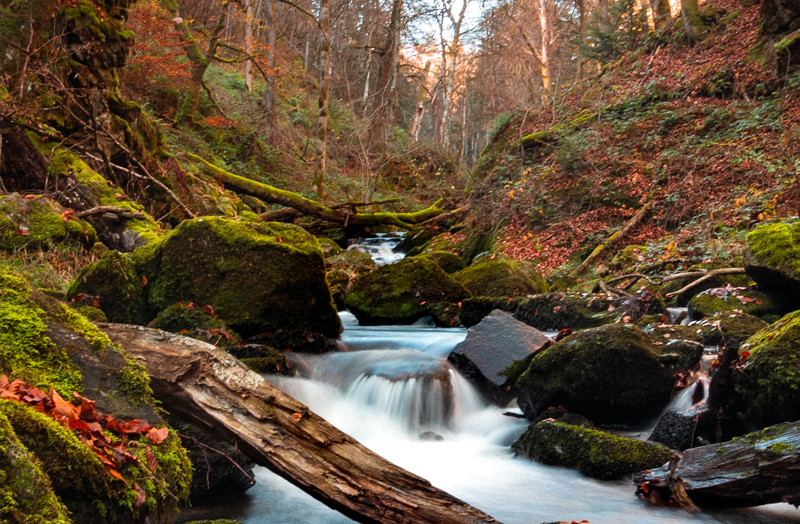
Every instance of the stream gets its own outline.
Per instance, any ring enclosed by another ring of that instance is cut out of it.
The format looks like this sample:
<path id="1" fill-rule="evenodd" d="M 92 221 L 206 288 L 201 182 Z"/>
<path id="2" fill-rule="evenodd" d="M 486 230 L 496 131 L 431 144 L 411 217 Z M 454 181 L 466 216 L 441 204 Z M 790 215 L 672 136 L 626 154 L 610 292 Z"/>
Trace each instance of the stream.
<path id="1" fill-rule="evenodd" d="M 506 524 L 535 524 L 554 521 L 587 520 L 592 524 L 667 524 L 690 523 L 769 524 L 800 523 L 800 512 L 786 503 L 757 508 L 712 511 L 692 515 L 680 509 L 654 506 L 637 499 L 630 481 L 602 482 L 584 477 L 574 471 L 515 458 L 509 447 L 526 428 L 526 421 L 502 415 L 507 410 L 487 405 L 472 386 L 445 361 L 448 354 L 466 335 L 466 329 L 433 328 L 421 322 L 413 326 L 360 326 L 350 313 L 339 313 L 345 328 L 342 338 L 343 351 L 321 355 L 289 354 L 300 374 L 296 377 L 267 376 L 268 380 L 377 453 Z M 319 502 L 265 468 L 255 468 L 257 484 L 245 494 L 209 500 L 207 504 L 182 511 L 176 522 L 198 519 L 236 519 L 245 524 L 336 524 L 354 522 Z M 692 404 L 688 392 L 672 401 L 671 406 Z"/>

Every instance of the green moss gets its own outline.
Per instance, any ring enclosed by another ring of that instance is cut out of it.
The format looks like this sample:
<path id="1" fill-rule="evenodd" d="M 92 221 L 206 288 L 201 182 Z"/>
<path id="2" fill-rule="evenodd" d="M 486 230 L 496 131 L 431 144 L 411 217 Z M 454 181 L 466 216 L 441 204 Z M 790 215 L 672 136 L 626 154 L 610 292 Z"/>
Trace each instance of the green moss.
<path id="1" fill-rule="evenodd" d="M 272 348 L 266 348 L 265 352 L 262 356 L 250 358 L 242 358 L 241 361 L 250 368 L 255 371 L 261 373 L 285 373 L 288 369 L 287 361 L 283 354 Z"/>
<path id="2" fill-rule="evenodd" d="M 639 255 L 644 253 L 646 249 L 644 246 L 636 245 L 629 245 L 619 252 L 615 256 L 610 264 L 610 268 L 617 270 L 626 270 L 633 266 L 638 260 Z"/>
<path id="3" fill-rule="evenodd" d="M 5 524 L 71 524 L 68 510 L 60 501 L 53 491 L 50 479 L 42 470 L 39 462 L 25 447 L 17 436 L 7 417 L 0 410 L 0 520 Z"/>
<path id="4" fill-rule="evenodd" d="M 214 317 L 207 311 L 199 307 L 189 308 L 187 304 L 181 302 L 170 306 L 160 312 L 150 325 L 154 328 L 181 334 L 207 342 L 215 343 L 217 341 L 233 344 L 241 341 L 237 334 L 230 330 L 224 321 Z M 210 330 L 217 330 L 230 334 L 230 339 L 221 334 L 217 334 L 209 337 Z"/>
<path id="5" fill-rule="evenodd" d="M 346 299 L 346 305 L 363 324 L 399 323 L 410 323 L 427 314 L 429 306 L 443 301 L 453 303 L 459 302 L 468 297 L 470 293 L 456 282 L 437 265 L 427 259 L 410 258 L 391 265 L 387 265 L 360 277 Z"/>
<path id="6" fill-rule="evenodd" d="M 446 273 L 451 274 L 455 273 L 464 269 L 465 265 L 461 257 L 449 252 L 443 251 L 430 251 L 416 256 L 419 258 L 425 258 L 439 265 Z"/>
<path id="7" fill-rule="evenodd" d="M 689 314 L 691 318 L 696 320 L 701 318 L 714 316 L 725 311 L 739 310 L 753 316 L 760 317 L 779 313 L 780 309 L 770 297 L 764 293 L 756 290 L 735 290 L 727 293 L 727 297 L 723 299 L 706 292 L 697 295 L 688 302 Z"/>
<path id="8" fill-rule="evenodd" d="M 81 305 L 76 302 L 70 302 L 69 306 L 76 310 L 80 314 L 88 320 L 95 323 L 105 323 L 109 321 L 104 312 L 98 308 L 91 306 Z"/>
<path id="9" fill-rule="evenodd" d="M 363 269 L 375 268 L 377 265 L 369 254 L 354 249 L 352 250 L 345 250 L 327 259 L 326 264 L 331 267 L 347 267 Z"/>
<path id="10" fill-rule="evenodd" d="M 780 454 L 786 453 L 794 450 L 795 447 L 788 443 L 784 442 L 780 442 L 768 446 L 769 450 L 774 452 Z"/>
<path id="11" fill-rule="evenodd" d="M 577 468 L 582 474 L 595 478 L 606 480 L 616 479 L 628 474 L 660 466 L 669 461 L 673 454 L 672 450 L 660 445 L 618 436 L 601 431 L 563 423 L 544 420 L 530 427 L 513 446 L 516 453 L 545 464 Z"/>
<path id="12" fill-rule="evenodd" d="M 748 272 L 759 285 L 768 288 L 775 288 L 779 291 L 786 291 L 786 280 L 792 289 L 800 289 L 800 221 L 766 223 L 757 227 L 747 235 L 747 241 L 745 258 L 748 268 Z"/>
<path id="13" fill-rule="evenodd" d="M 534 271 L 527 271 L 520 263 L 500 257 L 492 258 L 486 257 L 465 269 L 453 275 L 454 279 L 461 284 L 475 296 L 508 297 L 548 293 L 550 287 L 541 275 Z"/>
<path id="14" fill-rule="evenodd" d="M 66 353 L 55 346 L 47 336 L 46 313 L 32 300 L 30 289 L 24 279 L 15 276 L 0 265 L 0 373 L 6 374 L 13 379 L 21 379 L 43 389 L 53 387 L 63 395 L 69 395 L 74 391 L 81 391 L 81 374 Z"/>
<path id="15" fill-rule="evenodd" d="M 342 252 L 341 247 L 334 241 L 328 238 L 319 238 L 318 241 L 324 257 L 326 259 Z"/>
<path id="16" fill-rule="evenodd" d="M 740 354 L 748 353 L 742 373 L 734 374 L 736 390 L 741 394 L 746 406 L 747 413 L 755 423 L 763 426 L 800 419 L 800 310 L 784 317 L 776 323 L 760 331 L 747 340 L 740 348 Z"/>
<path id="17" fill-rule="evenodd" d="M 702 321 L 691 323 L 689 328 L 695 330 L 703 339 L 704 344 L 718 346 L 724 343 L 730 347 L 738 346 L 760 330 L 766 328 L 769 324 L 763 320 L 747 314 L 735 312 L 726 312 L 710 317 L 706 317 Z"/>
<path id="18" fill-rule="evenodd" d="M 51 249 L 63 244 L 87 248 L 92 246 L 97 241 L 97 234 L 93 227 L 83 220 L 75 219 L 64 220 L 62 216 L 64 210 L 59 204 L 45 197 L 40 197 L 29 199 L 15 193 L 0 197 L 0 248 L 6 251 L 12 251 L 28 246 L 38 249 Z"/>

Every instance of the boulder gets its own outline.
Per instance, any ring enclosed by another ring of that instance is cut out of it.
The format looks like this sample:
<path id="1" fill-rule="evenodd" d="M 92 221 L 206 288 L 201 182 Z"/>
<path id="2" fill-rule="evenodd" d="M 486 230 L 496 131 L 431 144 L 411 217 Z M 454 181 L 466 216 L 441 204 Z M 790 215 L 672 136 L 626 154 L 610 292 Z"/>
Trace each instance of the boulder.
<path id="1" fill-rule="evenodd" d="M 566 424 L 558 421 L 544 420 L 528 428 L 513 446 L 516 455 L 525 457 L 547 465 L 575 468 L 584 475 L 603 480 L 613 480 L 635 472 L 660 466 L 669 461 L 673 454 L 671 450 L 657 444 L 632 439 L 593 429 Z"/>
<path id="2" fill-rule="evenodd" d="M 415 248 L 420 248 L 432 240 L 433 236 L 433 231 L 421 227 L 413 230 L 406 235 L 403 239 L 395 248 L 395 252 L 406 253 Z"/>
<path id="3" fill-rule="evenodd" d="M 342 248 L 332 239 L 322 237 L 324 238 L 318 238 L 318 242 L 322 251 L 323 257 L 327 259 L 338 254 L 342 252 Z"/>
<path id="4" fill-rule="evenodd" d="M 439 265 L 446 273 L 451 274 L 458 272 L 464 269 L 465 265 L 462 259 L 458 255 L 445 251 L 432 251 L 416 255 L 416 258 L 425 258 Z"/>
<path id="5" fill-rule="evenodd" d="M 746 413 L 759 428 L 782 422 L 800 420 L 800 310 L 786 316 L 779 321 L 758 332 L 741 345 L 739 352 L 739 366 L 742 372 L 733 374 L 735 389 L 741 395 Z"/>
<path id="6" fill-rule="evenodd" d="M 696 329 L 686 326 L 657 323 L 646 326 L 641 329 L 652 339 L 656 353 L 663 355 L 673 355 L 675 360 L 671 364 L 664 362 L 675 372 L 684 371 L 694 368 L 700 361 L 704 353 L 703 338 L 698 334 Z"/>
<path id="7" fill-rule="evenodd" d="M 315 238 L 298 226 L 275 223 L 249 223 L 214 217 L 186 220 L 160 240 L 138 249 L 131 255 L 109 253 L 98 262 L 84 268 L 70 286 L 67 297 L 71 299 L 81 294 L 98 296 L 100 307 L 112 322 L 146 323 L 166 308 L 181 301 L 211 307 L 221 320 L 242 336 L 267 334 L 271 345 L 314 351 L 331 349 L 332 345 L 328 340 L 338 337 L 341 327 L 326 281 L 322 253 Z"/>
<path id="8" fill-rule="evenodd" d="M 150 327 L 188 336 L 217 345 L 226 345 L 235 344 L 241 341 L 240 337 L 234 332 L 229 329 L 225 322 L 215 315 L 214 310 L 207 306 L 203 308 L 192 303 L 179 302 L 168 307 L 160 312 L 156 318 L 150 323 Z"/>
<path id="9" fill-rule="evenodd" d="M 454 348 L 448 359 L 454 366 L 466 376 L 472 380 L 485 396 L 494 400 L 500 400 L 499 404 L 504 405 L 516 395 L 516 388 L 506 383 L 508 379 L 503 375 L 504 371 L 516 361 L 527 360 L 544 346 L 553 341 L 536 329 L 516 320 L 508 313 L 496 309 L 478 324 L 468 329 L 467 338 Z M 466 359 L 476 367 L 466 369 L 463 364 Z"/>
<path id="10" fill-rule="evenodd" d="M 639 245 L 629 245 L 617 253 L 609 265 L 612 270 L 621 271 L 626 271 L 635 264 L 643 260 L 646 247 Z"/>
<path id="11" fill-rule="evenodd" d="M 672 408 L 666 411 L 659 419 L 654 429 L 648 439 L 649 441 L 661 444 L 675 450 L 682 451 L 695 445 L 694 441 L 697 427 L 701 417 L 704 415 L 704 407 L 696 406 L 681 408 Z"/>
<path id="12" fill-rule="evenodd" d="M 674 382 L 673 374 L 663 363 L 651 341 L 641 330 L 631 325 L 611 325 L 576 332 L 537 354 L 517 383 L 519 391 L 518 403 L 528 419 L 533 419 L 551 406 L 562 406 L 572 412 L 582 414 L 596 423 L 634 424 L 643 421 L 659 412 L 669 401 Z"/>
<path id="13" fill-rule="evenodd" d="M 377 265 L 369 254 L 354 249 L 352 250 L 345 250 L 326 259 L 326 265 L 330 268 L 348 269 L 346 268 L 362 270 L 375 268 Z"/>
<path id="14" fill-rule="evenodd" d="M 485 257 L 471 266 L 454 274 L 453 278 L 461 284 L 475 296 L 498 297 L 508 297 L 532 295 L 549 292 L 549 286 L 542 276 L 534 271 L 529 271 L 527 267 L 517 262 L 500 257 L 493 258 Z"/>
<path id="15" fill-rule="evenodd" d="M 92 246 L 97 240 L 97 233 L 89 223 L 81 219 L 72 218 L 61 205 L 46 197 L 25 198 L 16 193 L 0 196 L 0 250 L 10 252 L 26 246 L 39 250 L 48 250 L 64 244 L 87 248 Z"/>
<path id="16" fill-rule="evenodd" d="M 756 317 L 779 317 L 782 310 L 770 295 L 758 290 L 744 287 L 733 287 L 728 286 L 721 288 L 712 288 L 694 296 L 688 303 L 688 314 L 690 319 L 697 320 L 706 317 L 710 317 L 722 312 L 737 310 Z"/>
<path id="17" fill-rule="evenodd" d="M 734 311 L 727 311 L 695 322 L 691 322 L 687 327 L 694 330 L 702 339 L 705 345 L 712 346 L 720 346 L 724 344 L 730 347 L 734 346 L 737 348 L 750 337 L 759 331 L 769 326 L 767 322 L 748 314 Z"/>
<path id="18" fill-rule="evenodd" d="M 469 292 L 449 276 L 437 264 L 425 259 L 411 258 L 389 265 L 383 266 L 359 278 L 346 298 L 346 306 L 363 325 L 391 324 L 410 324 L 427 314 L 433 304 L 444 302 L 457 303 L 469 297 Z"/>
<path id="19" fill-rule="evenodd" d="M 748 273 L 758 284 L 761 289 L 773 291 L 784 296 L 796 304 L 800 295 L 800 221 L 795 220 L 786 222 L 775 222 L 758 226 L 747 235 L 745 254 L 745 267 Z"/>

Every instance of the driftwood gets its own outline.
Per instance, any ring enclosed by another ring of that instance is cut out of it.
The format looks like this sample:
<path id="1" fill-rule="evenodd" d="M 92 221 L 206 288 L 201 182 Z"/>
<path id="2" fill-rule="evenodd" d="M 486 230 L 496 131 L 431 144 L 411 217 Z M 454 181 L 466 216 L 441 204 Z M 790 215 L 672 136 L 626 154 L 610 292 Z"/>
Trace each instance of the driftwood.
<path id="1" fill-rule="evenodd" d="M 144 327 L 112 324 L 98 324 L 113 341 L 123 346 L 130 356 L 147 368 L 155 395 L 168 410 L 186 415 L 202 425 L 216 429 L 235 442 L 240 449 L 260 465 L 265 466 L 331 507 L 360 522 L 369 523 L 495 523 L 494 519 L 375 454 L 249 369 L 227 353 L 200 341 Z"/>
<path id="2" fill-rule="evenodd" d="M 618 243 L 622 237 L 642 221 L 652 208 L 652 202 L 648 202 L 627 222 L 623 228 L 612 235 L 602 244 L 597 247 L 584 261 L 576 270 L 576 274 L 581 274 L 593 263 L 604 255 L 608 249 Z"/>
<path id="3" fill-rule="evenodd" d="M 273 211 L 263 213 L 258 216 L 264 221 L 273 221 L 290 222 L 304 215 L 296 209 L 290 207 L 286 207 Z M 398 202 L 400 198 L 392 198 L 379 201 L 357 202 L 348 202 L 330 206 L 330 209 L 334 210 L 338 209 L 349 208 L 355 212 L 358 207 L 365 207 L 375 205 Z"/>
<path id="4" fill-rule="evenodd" d="M 678 459 L 656 470 L 639 473 L 633 477 L 639 495 L 666 501 L 678 497 L 678 505 L 690 508 L 692 503 L 702 506 L 745 507 L 784 502 L 800 506 L 800 421 L 770 427 L 763 431 L 734 439 L 724 443 L 688 449 Z M 681 500 L 682 489 L 690 500 Z"/>
<path id="5" fill-rule="evenodd" d="M 116 206 L 98 206 L 87 210 L 79 212 L 74 215 L 79 218 L 83 218 L 111 213 L 119 216 L 123 218 L 127 218 L 146 219 L 146 214 L 139 212 L 132 212 L 130 209 Z"/>
<path id="6" fill-rule="evenodd" d="M 279 204 L 294 209 L 303 214 L 326 221 L 355 226 L 360 225 L 364 226 L 385 224 L 394 225 L 403 229 L 412 229 L 414 225 L 445 213 L 439 207 L 441 200 L 426 209 L 411 213 L 353 213 L 329 207 L 296 193 L 284 190 L 230 173 L 216 166 L 197 156 L 187 152 L 185 156 L 206 174 L 212 177 L 229 189 L 255 197 L 269 203 Z"/>

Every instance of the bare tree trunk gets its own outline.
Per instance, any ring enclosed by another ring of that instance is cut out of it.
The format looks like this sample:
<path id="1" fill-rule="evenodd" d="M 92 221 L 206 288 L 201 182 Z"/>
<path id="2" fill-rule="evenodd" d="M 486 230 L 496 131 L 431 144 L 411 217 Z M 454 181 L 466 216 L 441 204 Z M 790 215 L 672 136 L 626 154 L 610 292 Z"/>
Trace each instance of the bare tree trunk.
<path id="1" fill-rule="evenodd" d="M 390 51 L 391 56 L 390 63 L 389 80 L 384 99 L 386 120 L 385 125 L 385 136 L 387 144 L 393 142 L 394 136 L 394 128 L 398 103 L 396 89 L 399 70 L 399 57 L 401 41 L 401 20 L 403 0 L 393 0 L 393 4 L 391 18 L 389 26 L 390 40 Z"/>
<path id="2" fill-rule="evenodd" d="M 441 106 L 440 99 L 442 90 L 439 88 L 435 91 L 431 101 L 433 121 L 434 141 L 436 148 L 442 148 L 441 135 Z"/>
<path id="3" fill-rule="evenodd" d="M 681 15 L 685 32 L 690 42 L 695 43 L 700 41 L 705 37 L 706 29 L 700 17 L 699 10 L 698 0 L 681 0 Z"/>
<path id="4" fill-rule="evenodd" d="M 603 32 L 608 32 L 612 29 L 610 26 L 610 22 L 608 10 L 608 0 L 598 0 L 598 5 L 600 14 L 601 28 Z"/>
<path id="5" fill-rule="evenodd" d="M 250 370 L 229 354 L 201 341 L 148 328 L 113 324 L 99 325 L 113 341 L 123 346 L 131 357 L 147 368 L 155 395 L 173 410 L 216 430 L 235 442 L 241 451 L 323 503 L 362 523 L 453 524 L 490 524 L 496 521 L 489 515 L 434 487 L 427 481 L 404 470 L 371 451 Z"/>
<path id="6" fill-rule="evenodd" d="M 275 105 L 275 80 L 277 73 L 275 67 L 276 25 L 276 12 L 274 0 L 265 0 L 265 21 L 267 25 L 267 59 L 268 75 L 265 96 L 265 103 L 266 125 L 270 131 L 274 127 L 276 122 Z"/>
<path id="7" fill-rule="evenodd" d="M 372 32 L 369 32 L 367 39 L 367 45 L 365 66 L 367 71 L 364 87 L 362 98 L 363 112 L 365 118 L 367 117 L 368 111 L 368 101 L 370 90 L 370 86 L 372 67 L 372 50 L 371 48 Z"/>
<path id="8" fill-rule="evenodd" d="M 424 114 L 424 104 L 426 89 L 427 78 L 429 74 L 431 66 L 431 61 L 427 60 L 419 84 L 417 92 L 417 102 L 412 126 L 410 132 L 414 142 L 418 142 Z"/>
<path id="9" fill-rule="evenodd" d="M 252 55 L 253 39 L 252 25 L 253 19 L 253 9 L 252 0 L 245 0 L 245 9 L 246 13 L 245 18 L 245 51 L 248 55 Z M 245 79 L 248 92 L 252 92 L 252 74 L 251 70 L 252 66 L 251 61 L 249 58 L 245 61 Z"/>
<path id="10" fill-rule="evenodd" d="M 313 187 L 320 201 L 324 200 L 324 186 L 326 171 L 328 112 L 331 74 L 330 15 L 330 0 L 320 0 L 320 17 L 319 21 L 322 27 L 323 39 L 321 57 L 322 76 L 320 85 L 319 108 L 319 114 L 317 124 L 316 165 Z"/>
<path id="11" fill-rule="evenodd" d="M 542 100 L 542 104 L 546 105 L 549 99 L 551 87 L 551 79 L 549 58 L 550 32 L 548 24 L 547 9 L 547 5 L 546 0 L 539 0 L 538 14 L 539 16 L 541 45 L 540 52 L 540 60 L 542 84 L 543 93 Z"/>
<path id="12" fill-rule="evenodd" d="M 654 25 L 656 30 L 659 31 L 663 29 L 671 27 L 673 22 L 671 14 L 671 9 L 669 0 L 651 0 L 651 7 Z"/>

